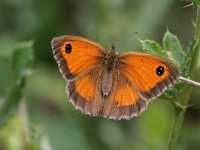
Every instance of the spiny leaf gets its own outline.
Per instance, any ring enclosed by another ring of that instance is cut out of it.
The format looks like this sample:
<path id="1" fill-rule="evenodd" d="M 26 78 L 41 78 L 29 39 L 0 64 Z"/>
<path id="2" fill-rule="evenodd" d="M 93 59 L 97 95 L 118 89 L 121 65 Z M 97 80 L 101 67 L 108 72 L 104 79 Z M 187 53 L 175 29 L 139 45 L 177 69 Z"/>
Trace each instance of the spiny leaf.
<path id="1" fill-rule="evenodd" d="M 167 31 L 164 36 L 163 39 L 163 48 L 167 50 L 170 50 L 172 53 L 172 57 L 173 55 L 174 60 L 176 60 L 178 67 L 181 68 L 183 67 L 184 61 L 186 55 L 182 48 L 182 47 L 178 38 L 167 30 Z"/>
<path id="2" fill-rule="evenodd" d="M 148 53 L 154 54 L 162 57 L 166 59 L 170 59 L 169 58 L 166 51 L 162 50 L 161 46 L 157 43 L 155 41 L 149 40 L 140 40 L 140 41 L 142 44 L 143 50 Z"/>
<path id="3" fill-rule="evenodd" d="M 1 105 L 0 110 L 0 125 L 1 125 L 11 116 L 16 112 L 19 103 L 23 95 L 23 91 L 25 87 L 25 84 L 27 76 L 30 74 L 33 60 L 33 47 L 32 49 L 33 42 L 26 42 L 17 46 L 16 49 L 13 54 L 12 59 L 11 67 L 11 71 L 10 71 L 12 75 L 11 80 L 10 78 L 12 84 L 11 85 L 9 94 L 7 95 L 3 104 Z"/>

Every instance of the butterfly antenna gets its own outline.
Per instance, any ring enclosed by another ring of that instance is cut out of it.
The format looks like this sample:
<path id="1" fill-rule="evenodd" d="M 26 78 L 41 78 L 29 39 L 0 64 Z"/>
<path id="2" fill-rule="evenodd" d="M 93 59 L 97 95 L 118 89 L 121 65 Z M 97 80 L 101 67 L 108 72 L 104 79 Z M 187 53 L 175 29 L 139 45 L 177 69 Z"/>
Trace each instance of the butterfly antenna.
<path id="1" fill-rule="evenodd" d="M 180 75 L 179 79 L 185 82 L 196 86 L 200 86 L 200 83 L 186 78 L 181 76 Z"/>
<path id="2" fill-rule="evenodd" d="M 113 42 L 110 52 L 113 52 L 114 54 L 115 50 L 115 44 Z"/>

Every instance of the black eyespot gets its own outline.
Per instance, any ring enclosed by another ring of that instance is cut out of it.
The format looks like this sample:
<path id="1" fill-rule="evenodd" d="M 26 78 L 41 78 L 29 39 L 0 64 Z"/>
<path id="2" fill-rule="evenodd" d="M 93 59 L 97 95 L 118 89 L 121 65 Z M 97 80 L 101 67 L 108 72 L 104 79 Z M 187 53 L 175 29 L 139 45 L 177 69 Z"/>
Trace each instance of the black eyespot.
<path id="1" fill-rule="evenodd" d="M 164 71 L 164 67 L 160 66 L 158 68 L 157 66 L 156 72 L 158 76 L 159 74 L 159 76 L 163 75 Z"/>
<path id="2" fill-rule="evenodd" d="M 65 52 L 68 53 L 70 53 L 72 49 L 71 44 L 67 44 L 65 48 Z"/>

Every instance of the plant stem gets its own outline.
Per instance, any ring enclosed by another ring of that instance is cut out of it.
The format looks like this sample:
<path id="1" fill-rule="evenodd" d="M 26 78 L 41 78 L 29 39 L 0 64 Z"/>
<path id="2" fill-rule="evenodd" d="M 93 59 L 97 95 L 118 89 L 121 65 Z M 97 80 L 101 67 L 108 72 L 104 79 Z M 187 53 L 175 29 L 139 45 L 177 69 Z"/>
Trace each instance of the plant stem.
<path id="1" fill-rule="evenodd" d="M 174 105 L 173 110 L 174 108 L 174 114 L 172 127 L 166 150 L 172 150 L 176 149 L 177 142 L 179 137 L 185 114 L 186 110 L 187 107 L 183 108 L 184 109 L 179 108 Z M 180 96 L 179 102 L 181 105 L 186 106 L 188 105 L 192 90 L 192 85 L 187 84 L 183 87 L 182 91 L 178 92 L 180 93 L 179 98 Z M 194 79 L 195 78 L 198 67 L 198 60 L 200 48 L 199 45 L 198 45 L 195 50 L 192 60 L 190 69 L 188 74 L 190 79 Z M 200 7 L 198 4 L 197 7 L 197 14 L 196 25 L 196 29 L 194 37 L 194 39 L 200 39 Z"/>

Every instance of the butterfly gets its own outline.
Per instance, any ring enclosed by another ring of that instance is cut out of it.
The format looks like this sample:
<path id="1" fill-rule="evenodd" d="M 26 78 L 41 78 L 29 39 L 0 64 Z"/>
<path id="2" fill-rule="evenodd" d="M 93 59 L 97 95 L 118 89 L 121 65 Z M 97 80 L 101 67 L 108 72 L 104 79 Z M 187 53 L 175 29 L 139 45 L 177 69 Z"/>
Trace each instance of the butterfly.
<path id="1" fill-rule="evenodd" d="M 69 99 L 77 109 L 81 110 L 84 113 L 93 116 L 102 116 L 106 118 L 117 120 L 124 119 L 129 119 L 142 113 L 146 109 L 149 102 L 162 94 L 166 89 L 171 87 L 180 77 L 179 71 L 176 65 L 167 60 L 155 55 L 139 52 L 131 52 L 133 51 L 116 53 L 114 44 L 108 52 L 100 45 L 92 41 L 82 37 L 69 35 L 65 35 L 53 38 L 51 44 L 54 58 L 58 64 L 59 69 L 67 83 L 66 89 Z"/>

